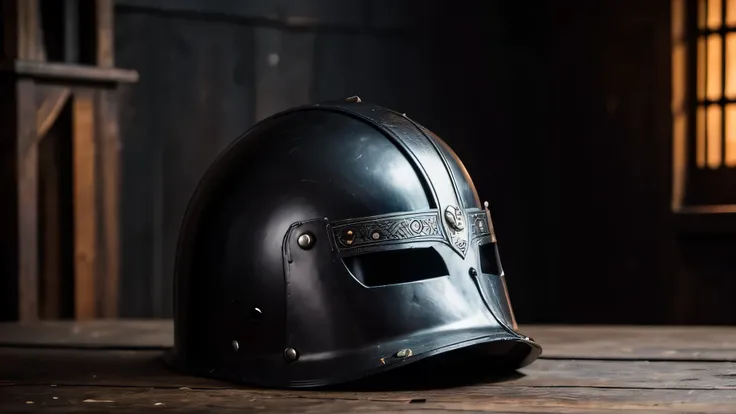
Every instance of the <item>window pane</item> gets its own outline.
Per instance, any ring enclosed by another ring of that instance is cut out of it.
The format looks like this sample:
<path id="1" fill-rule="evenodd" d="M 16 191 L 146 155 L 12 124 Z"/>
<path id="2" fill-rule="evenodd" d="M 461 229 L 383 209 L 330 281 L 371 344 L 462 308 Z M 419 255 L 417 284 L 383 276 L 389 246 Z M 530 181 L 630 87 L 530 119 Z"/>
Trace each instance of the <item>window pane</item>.
<path id="1" fill-rule="evenodd" d="M 722 108 L 717 105 L 710 105 L 707 109 L 707 163 L 710 168 L 718 168 L 721 164 L 721 156 Z"/>
<path id="2" fill-rule="evenodd" d="M 696 121 L 696 163 L 698 167 L 703 168 L 705 167 L 705 109 L 702 105 L 697 108 Z"/>
<path id="3" fill-rule="evenodd" d="M 672 52 L 672 98 L 673 110 L 679 110 L 683 107 L 685 100 L 685 92 L 687 85 L 686 72 L 687 58 L 686 54 L 687 50 L 685 44 L 679 44 L 674 46 Z"/>
<path id="4" fill-rule="evenodd" d="M 678 41 L 685 40 L 686 33 L 685 28 L 685 18 L 686 14 L 685 7 L 685 0 L 671 0 L 671 30 L 672 38 Z M 728 0 L 731 1 L 736 1 L 736 0 Z"/>
<path id="5" fill-rule="evenodd" d="M 736 0 L 727 0 L 726 7 L 727 5 L 726 14 L 726 25 L 731 26 L 736 26 Z"/>
<path id="6" fill-rule="evenodd" d="M 712 29 L 716 29 L 722 26 L 722 19 L 721 21 L 722 13 L 722 5 L 721 0 L 708 0 L 707 9 L 707 21 L 708 27 Z"/>
<path id="7" fill-rule="evenodd" d="M 707 59 L 706 92 L 708 100 L 716 100 L 720 99 L 722 95 L 721 91 L 722 87 L 721 80 L 722 67 L 721 69 L 722 58 L 721 43 L 722 41 L 720 35 L 713 35 L 708 37 L 707 42 Z"/>
<path id="8" fill-rule="evenodd" d="M 699 0 L 698 9 L 698 28 L 702 29 L 705 28 L 706 14 L 706 0 Z"/>
<path id="9" fill-rule="evenodd" d="M 705 56 L 705 37 L 698 38 L 697 51 L 697 100 L 705 100 L 705 73 L 706 67 Z"/>
<path id="10" fill-rule="evenodd" d="M 726 123 L 725 127 L 726 135 L 725 164 L 730 167 L 736 166 L 736 104 L 728 104 L 725 110 Z"/>
<path id="11" fill-rule="evenodd" d="M 729 98 L 736 98 L 736 33 L 728 33 L 726 36 L 726 74 L 725 95 Z"/>

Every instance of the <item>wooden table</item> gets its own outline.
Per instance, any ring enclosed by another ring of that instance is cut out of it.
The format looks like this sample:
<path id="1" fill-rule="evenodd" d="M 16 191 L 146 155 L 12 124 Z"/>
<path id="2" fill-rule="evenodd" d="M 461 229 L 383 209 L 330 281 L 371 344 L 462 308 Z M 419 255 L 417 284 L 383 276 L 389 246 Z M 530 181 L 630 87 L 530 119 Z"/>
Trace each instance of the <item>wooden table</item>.
<path id="1" fill-rule="evenodd" d="M 46 322 L 33 325 L 0 324 L 0 412 L 90 412 L 144 413 L 172 409 L 178 412 L 299 413 L 326 414 L 348 412 L 373 413 L 377 412 L 408 413 L 430 412 L 585 413 L 629 412 L 666 413 L 736 413 L 736 328 L 718 327 L 603 327 L 523 326 L 522 331 L 538 340 L 545 348 L 544 357 L 511 377 L 498 381 L 450 387 L 414 390 L 408 385 L 401 390 L 291 391 L 252 389 L 227 383 L 179 375 L 168 370 L 160 360 L 161 352 L 172 344 L 172 326 L 170 321 L 95 321 L 91 322 Z"/>

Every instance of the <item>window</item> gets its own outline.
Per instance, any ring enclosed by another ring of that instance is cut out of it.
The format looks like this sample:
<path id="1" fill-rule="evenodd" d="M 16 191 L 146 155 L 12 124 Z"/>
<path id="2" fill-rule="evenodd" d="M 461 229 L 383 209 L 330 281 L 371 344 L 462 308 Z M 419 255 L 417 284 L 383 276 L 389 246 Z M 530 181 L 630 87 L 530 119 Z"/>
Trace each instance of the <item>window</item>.
<path id="1" fill-rule="evenodd" d="M 672 95 L 674 154 L 673 206 L 675 210 L 690 206 L 736 205 L 736 0 L 672 0 Z"/>

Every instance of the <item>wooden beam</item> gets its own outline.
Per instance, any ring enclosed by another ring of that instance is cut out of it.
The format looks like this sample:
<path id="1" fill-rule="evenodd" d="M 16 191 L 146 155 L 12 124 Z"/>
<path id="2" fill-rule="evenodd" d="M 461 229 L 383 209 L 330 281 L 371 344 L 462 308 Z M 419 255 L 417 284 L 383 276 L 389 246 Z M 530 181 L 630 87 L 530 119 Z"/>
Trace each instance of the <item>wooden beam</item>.
<path id="1" fill-rule="evenodd" d="M 94 318 L 96 314 L 96 282 L 95 277 L 98 273 L 97 258 L 97 229 L 95 167 L 96 150 L 95 129 L 95 91 L 81 88 L 75 90 L 73 109 L 73 177 L 74 211 L 74 229 L 75 317 L 81 320 Z"/>
<path id="2" fill-rule="evenodd" d="M 42 201 L 39 205 L 40 227 L 42 236 L 39 246 L 42 259 L 40 263 L 41 268 L 39 286 L 41 295 L 39 299 L 40 303 L 40 317 L 44 319 L 57 319 L 62 316 L 63 293 L 62 270 L 62 255 L 63 237 L 61 225 L 62 221 L 60 214 L 60 187 L 58 157 L 60 137 L 47 135 L 57 120 L 59 115 L 71 96 L 70 88 L 50 84 L 36 85 L 36 102 L 37 106 L 36 115 L 37 133 L 36 142 L 39 154 L 39 195 Z"/>
<path id="3" fill-rule="evenodd" d="M 39 140 L 43 138 L 56 120 L 59 114 L 68 100 L 71 94 L 70 88 L 64 86 L 48 85 L 44 85 L 39 88 L 43 91 L 43 99 L 38 105 L 36 121 L 37 123 L 37 135 Z"/>
<path id="4" fill-rule="evenodd" d="M 31 77 L 41 79 L 75 82 L 106 83 L 133 83 L 138 81 L 139 76 L 137 71 L 117 68 L 102 68 L 94 66 L 75 64 L 42 62 L 22 60 L 7 61 L 0 65 L 0 71 L 12 72 L 21 77 Z"/>
<path id="5" fill-rule="evenodd" d="M 102 285 L 98 292 L 101 300 L 100 315 L 106 318 L 114 318 L 118 316 L 118 301 L 120 262 L 119 219 L 119 197 L 120 185 L 119 181 L 121 144 L 119 138 L 117 98 L 114 91 L 110 90 L 99 91 L 98 111 L 99 111 L 98 137 L 101 153 L 101 164 L 98 173 L 100 177 L 102 197 L 102 205 L 100 211 L 102 223 L 104 262 L 101 273 L 98 278 Z"/>
<path id="6" fill-rule="evenodd" d="M 38 245 L 38 152 L 36 122 L 36 108 L 34 86 L 31 80 L 20 80 L 16 83 L 17 99 L 17 116 L 16 123 L 17 139 L 16 143 L 17 177 L 18 252 L 19 256 L 18 273 L 18 279 L 19 311 L 18 316 L 20 321 L 32 321 L 38 319 L 38 278 L 39 258 Z"/>
<path id="7" fill-rule="evenodd" d="M 96 16 L 95 15 L 96 25 L 96 62 L 99 67 L 110 68 L 114 66 L 114 4 L 113 0 L 96 0 L 95 6 Z"/>
<path id="8" fill-rule="evenodd" d="M 14 38 L 17 40 L 17 58 L 29 60 L 44 60 L 42 35 L 40 21 L 40 7 L 39 0 L 19 0 L 15 2 L 17 20 L 17 24 Z"/>

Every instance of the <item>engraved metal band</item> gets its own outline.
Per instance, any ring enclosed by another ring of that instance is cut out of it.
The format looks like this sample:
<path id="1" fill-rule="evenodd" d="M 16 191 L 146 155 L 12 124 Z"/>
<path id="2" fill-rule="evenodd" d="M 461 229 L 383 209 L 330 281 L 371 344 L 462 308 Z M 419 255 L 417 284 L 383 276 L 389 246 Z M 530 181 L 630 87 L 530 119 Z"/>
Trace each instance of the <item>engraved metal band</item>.
<path id="1" fill-rule="evenodd" d="M 401 242 L 439 241 L 448 242 L 439 223 L 440 217 L 439 211 L 434 209 L 421 212 L 403 213 L 355 219 L 350 219 L 332 223 L 331 228 L 338 249 L 343 251 Z M 470 239 L 493 235 L 493 230 L 485 210 L 475 208 L 465 210 L 470 232 Z"/>

